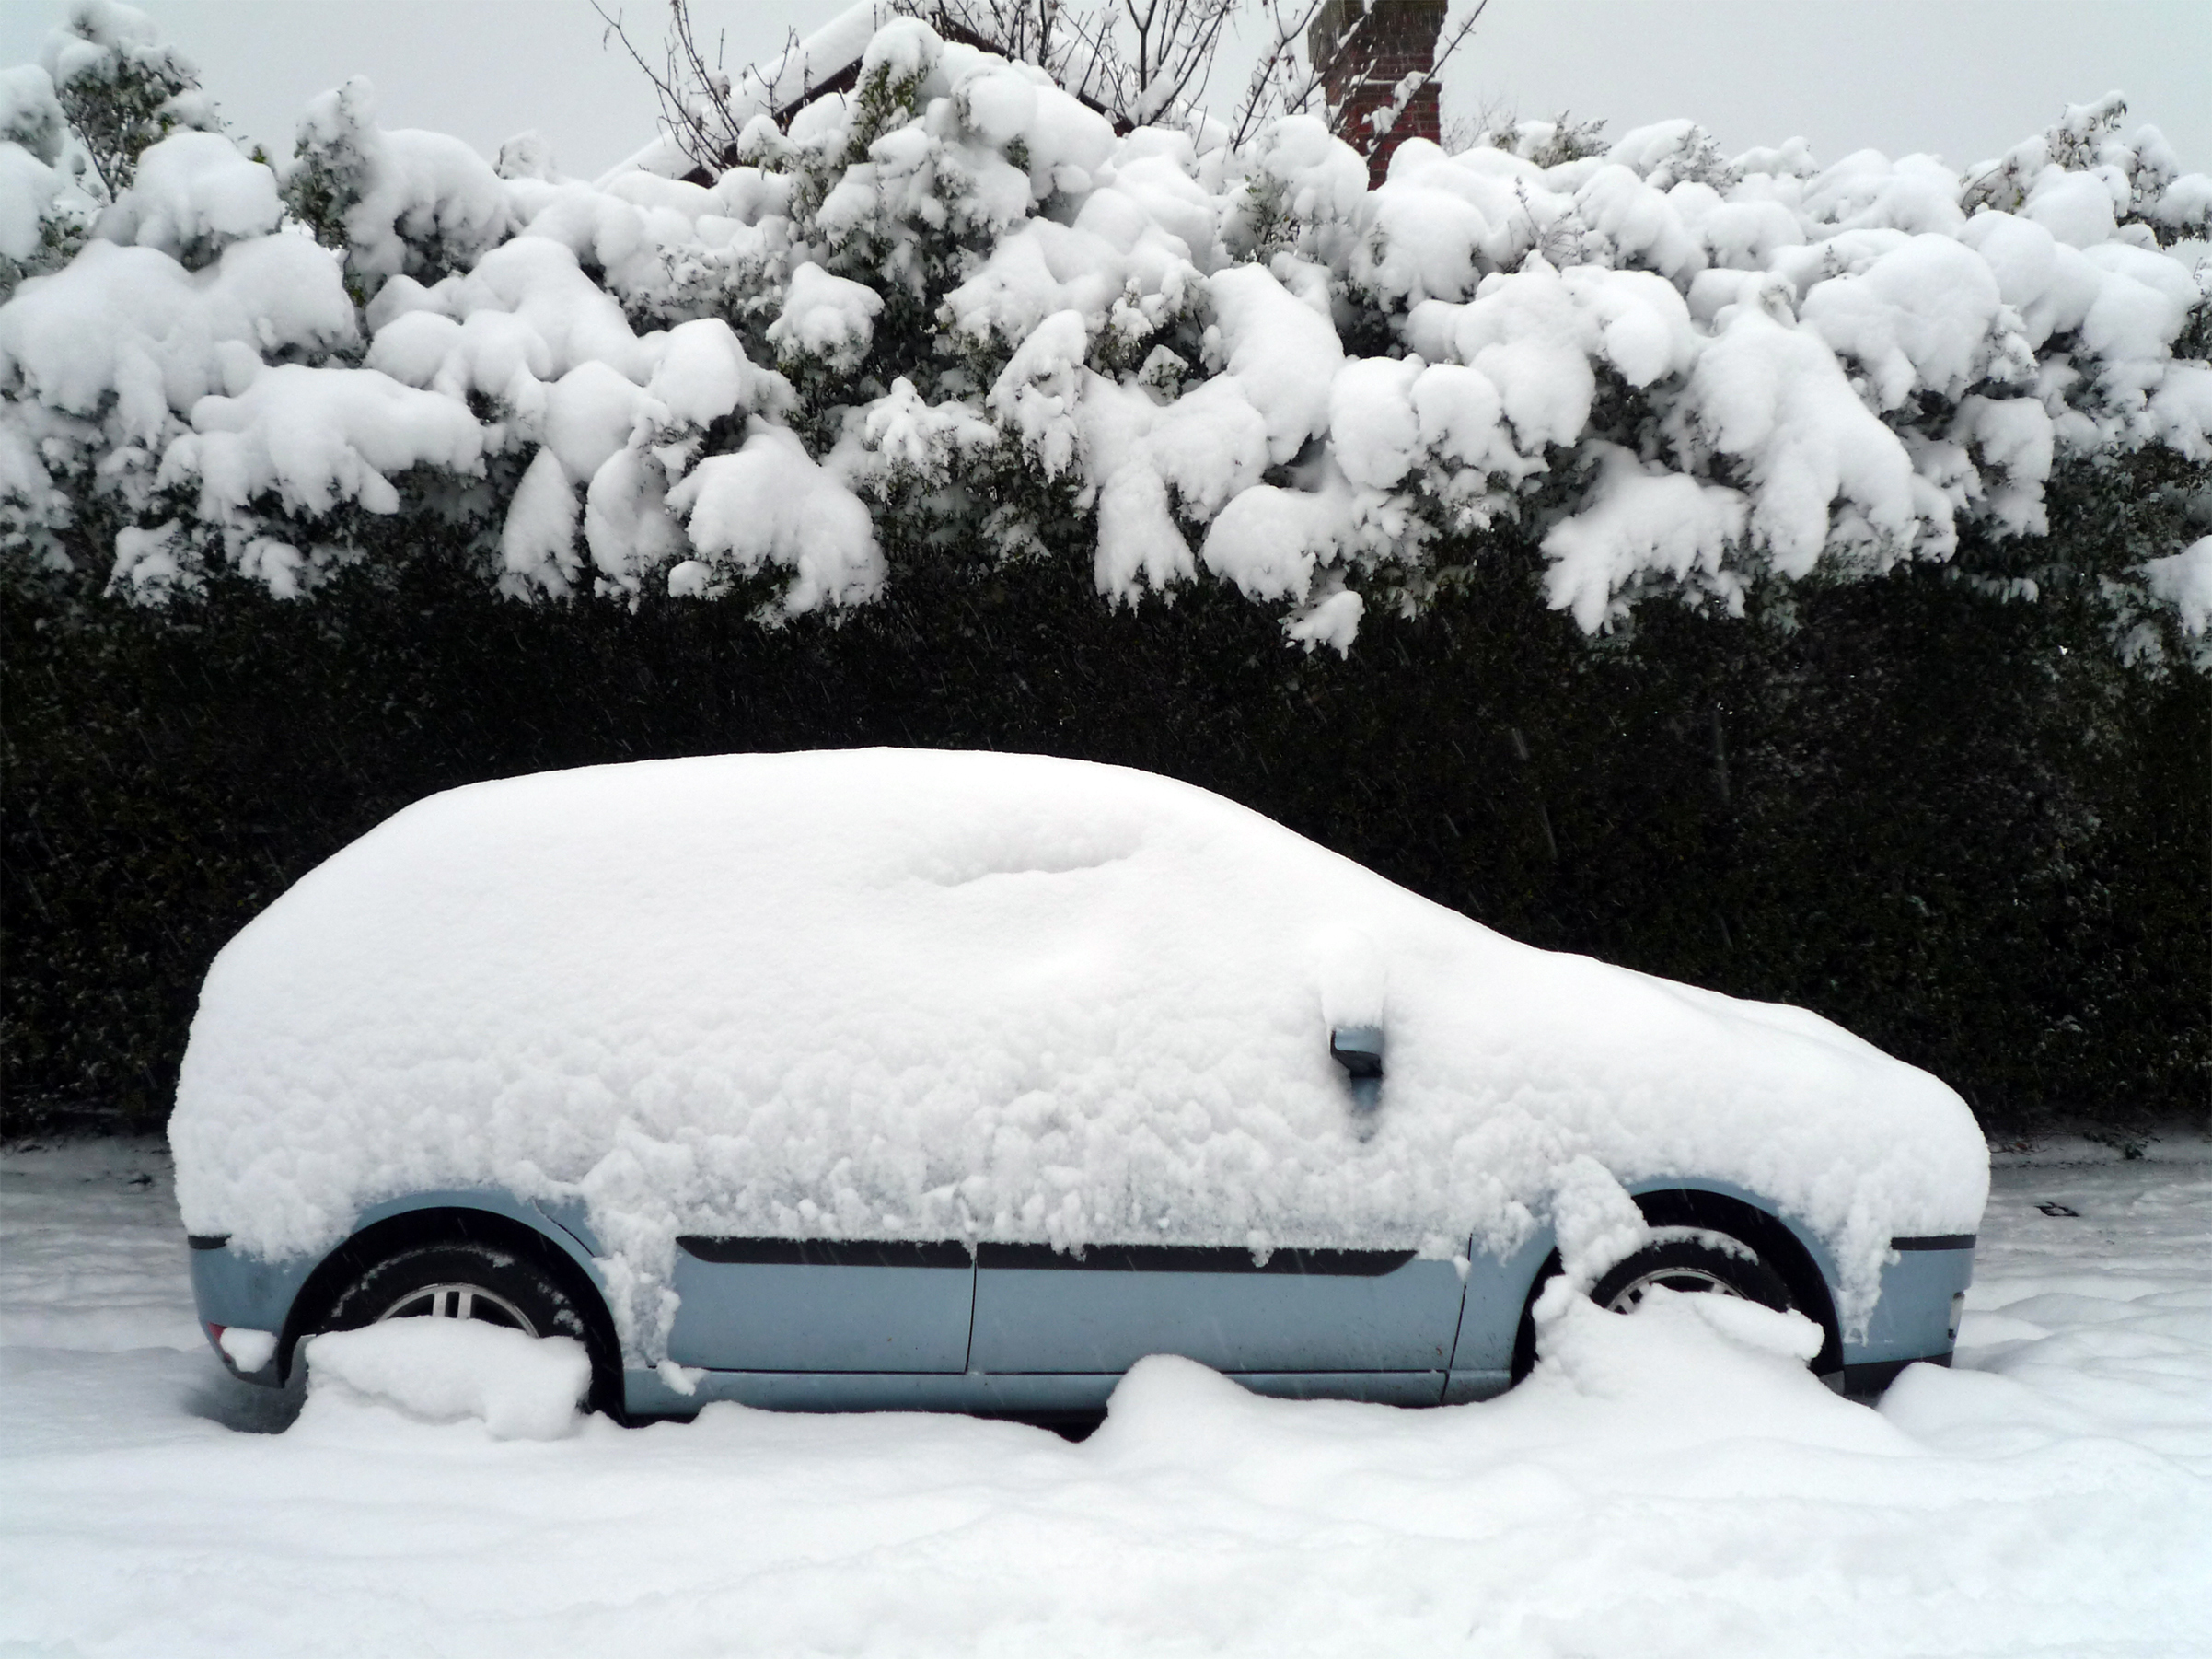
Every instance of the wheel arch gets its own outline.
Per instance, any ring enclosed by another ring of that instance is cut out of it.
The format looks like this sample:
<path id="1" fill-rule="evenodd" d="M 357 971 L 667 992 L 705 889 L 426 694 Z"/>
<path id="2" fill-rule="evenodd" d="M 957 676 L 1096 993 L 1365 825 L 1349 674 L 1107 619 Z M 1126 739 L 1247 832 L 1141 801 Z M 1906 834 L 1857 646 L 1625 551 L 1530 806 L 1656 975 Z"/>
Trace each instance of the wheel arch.
<path id="1" fill-rule="evenodd" d="M 405 1250 L 431 1244 L 467 1243 L 489 1245 L 514 1251 L 553 1278 L 573 1299 L 585 1318 L 594 1369 L 594 1405 L 603 1410 L 620 1402 L 620 1351 L 606 1296 L 581 1247 L 550 1222 L 531 1219 L 478 1199 L 441 1195 L 393 1208 L 359 1226 L 318 1263 L 294 1297 L 279 1339 L 276 1363 L 280 1382 L 291 1378 L 297 1344 L 314 1330 L 347 1285 L 376 1263 Z"/>
<path id="2" fill-rule="evenodd" d="M 1698 1183 L 1675 1180 L 1630 1191 L 1650 1225 L 1692 1227 L 1728 1235 L 1756 1251 L 1782 1280 L 1798 1309 L 1820 1324 L 1824 1343 L 1809 1367 L 1822 1377 L 1842 1372 L 1842 1333 L 1828 1280 L 1808 1241 L 1784 1219 L 1743 1195 Z M 1546 1283 L 1563 1269 L 1556 1247 L 1545 1257 L 1527 1287 L 1514 1344 L 1511 1376 L 1516 1383 L 1526 1376 L 1535 1361 L 1534 1304 Z"/>

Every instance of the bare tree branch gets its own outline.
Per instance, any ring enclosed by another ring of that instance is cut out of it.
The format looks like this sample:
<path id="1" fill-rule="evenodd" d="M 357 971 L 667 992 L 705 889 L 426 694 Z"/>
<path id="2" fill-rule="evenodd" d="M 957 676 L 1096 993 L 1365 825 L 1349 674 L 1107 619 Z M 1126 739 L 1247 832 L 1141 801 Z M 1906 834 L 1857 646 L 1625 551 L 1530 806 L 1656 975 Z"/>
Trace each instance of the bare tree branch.
<path id="1" fill-rule="evenodd" d="M 711 172 L 721 169 L 735 148 L 743 122 L 731 102 L 732 81 L 721 65 L 723 41 L 717 39 L 714 61 L 710 64 L 698 41 L 686 0 L 670 0 L 668 33 L 664 38 L 662 62 L 657 68 L 628 36 L 620 10 L 610 14 L 598 0 L 593 0 L 594 8 L 604 23 L 603 42 L 618 41 L 654 89 L 663 126 L 690 160 Z M 797 36 L 794 30 L 787 34 L 787 54 L 797 48 Z"/>
<path id="2" fill-rule="evenodd" d="M 1195 120 L 1231 17 L 1243 6 L 1254 6 L 1267 20 L 1268 39 L 1229 128 L 1233 145 L 1246 144 L 1265 120 L 1280 113 L 1319 112 L 1338 134 L 1372 155 L 1411 100 L 1434 83 L 1488 6 L 1480 0 L 1437 44 L 1430 65 L 1398 81 L 1382 110 L 1371 110 L 1359 133 L 1347 130 L 1357 113 L 1349 96 L 1331 103 L 1328 89 L 1368 85 L 1381 55 L 1379 31 L 1368 27 L 1373 0 L 1345 0 L 1350 22 L 1315 59 L 1310 35 L 1327 0 L 885 0 L 885 11 L 923 18 L 944 36 L 978 44 L 1043 69 L 1057 84 L 1110 117 L 1118 128 Z M 800 38 L 791 32 L 781 58 L 746 66 L 734 77 L 724 68 L 719 37 L 711 56 L 698 37 L 688 0 L 669 0 L 667 29 L 657 64 L 627 34 L 623 13 L 593 0 L 608 41 L 618 41 L 654 88 L 663 127 L 688 157 L 710 175 L 729 165 L 747 121 L 762 112 L 782 121 L 812 87 L 808 82 Z"/>
<path id="3" fill-rule="evenodd" d="M 1308 108 L 1326 74 L 1335 67 L 1343 47 L 1321 65 L 1309 63 L 1303 43 L 1326 0 L 1256 0 L 1269 26 L 1270 38 L 1253 71 L 1231 127 L 1231 144 L 1237 148 L 1246 143 L 1262 122 L 1274 114 L 1303 112 Z"/>

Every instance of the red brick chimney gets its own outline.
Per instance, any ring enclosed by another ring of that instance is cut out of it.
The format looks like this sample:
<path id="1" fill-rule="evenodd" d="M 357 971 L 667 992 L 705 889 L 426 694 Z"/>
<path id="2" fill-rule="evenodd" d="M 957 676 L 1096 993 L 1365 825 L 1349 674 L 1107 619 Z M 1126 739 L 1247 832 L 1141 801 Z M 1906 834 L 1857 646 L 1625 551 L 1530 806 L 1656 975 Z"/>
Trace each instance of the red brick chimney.
<path id="1" fill-rule="evenodd" d="M 1307 32 L 1310 61 L 1324 67 L 1324 87 L 1331 106 L 1338 110 L 1336 129 L 1341 137 L 1369 155 L 1371 187 L 1384 182 L 1392 152 L 1407 137 L 1419 136 L 1441 143 L 1440 87 L 1433 79 L 1421 87 L 1396 116 L 1387 133 L 1377 135 L 1371 117 L 1391 106 L 1396 87 L 1407 75 L 1429 73 L 1446 14 L 1448 0 L 1327 0 Z"/>

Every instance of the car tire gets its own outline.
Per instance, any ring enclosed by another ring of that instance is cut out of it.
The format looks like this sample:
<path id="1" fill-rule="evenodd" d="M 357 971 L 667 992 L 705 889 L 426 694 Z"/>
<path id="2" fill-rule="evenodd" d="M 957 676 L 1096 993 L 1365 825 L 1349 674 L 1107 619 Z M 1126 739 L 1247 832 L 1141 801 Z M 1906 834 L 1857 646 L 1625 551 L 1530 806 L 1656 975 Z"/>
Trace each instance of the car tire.
<path id="1" fill-rule="evenodd" d="M 1679 1293 L 1724 1294 L 1755 1302 L 1781 1312 L 1794 1306 L 1784 1280 L 1748 1247 L 1724 1235 L 1688 1229 L 1663 1229 L 1662 1236 L 1603 1274 L 1591 1291 L 1591 1300 L 1604 1309 L 1624 1313 L 1633 1311 L 1650 1289 L 1658 1285 Z"/>
<path id="2" fill-rule="evenodd" d="M 469 1318 L 522 1331 L 532 1337 L 566 1335 L 589 1344 L 590 1332 L 585 1317 L 568 1292 L 535 1262 L 498 1245 L 467 1240 L 411 1247 L 369 1266 L 341 1291 L 318 1326 L 321 1330 L 351 1330 L 392 1318 L 417 1317 Z"/>
<path id="3" fill-rule="evenodd" d="M 1783 1278 L 1750 1247 L 1728 1235 L 1706 1229 L 1671 1226 L 1654 1229 L 1654 1240 L 1602 1275 L 1592 1290 L 1590 1299 L 1604 1309 L 1629 1312 L 1654 1283 L 1680 1292 L 1721 1294 L 1740 1297 L 1785 1312 L 1797 1307 Z M 1533 1312 L 1537 1296 L 1561 1270 L 1556 1253 L 1532 1284 L 1517 1331 L 1510 1375 L 1514 1385 L 1527 1379 L 1536 1360 L 1536 1336 Z"/>

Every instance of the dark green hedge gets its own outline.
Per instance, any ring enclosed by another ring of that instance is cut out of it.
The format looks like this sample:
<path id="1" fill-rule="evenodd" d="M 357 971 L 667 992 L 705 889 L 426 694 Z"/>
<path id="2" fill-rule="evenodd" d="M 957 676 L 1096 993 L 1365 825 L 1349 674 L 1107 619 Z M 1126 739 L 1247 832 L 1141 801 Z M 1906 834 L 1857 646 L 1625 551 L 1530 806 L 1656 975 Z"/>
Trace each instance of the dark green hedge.
<path id="1" fill-rule="evenodd" d="M 1748 621 L 1648 604 L 1629 639 L 1591 645 L 1536 599 L 1533 554 L 1506 545 L 1419 621 L 1371 616 L 1349 659 L 1286 651 L 1270 616 L 1217 587 L 1112 612 L 1092 593 L 1086 567 L 902 569 L 892 599 L 842 621 L 762 629 L 734 604 L 517 606 L 434 555 L 349 574 L 314 602 L 284 604 L 228 588 L 155 613 L 13 574 L 5 595 L 5 1068 L 10 1120 L 101 1107 L 150 1125 L 165 1114 L 201 976 L 220 945 L 303 872 L 400 806 L 443 787 L 552 766 L 703 752 L 881 743 L 1028 749 L 1126 762 L 1218 789 L 1505 933 L 1733 992 L 1808 1004 L 1954 1083 L 1993 1127 L 2072 1115 L 2116 1125 L 2204 1110 L 2212 1067 L 2212 694 L 2201 675 L 2153 679 L 2116 666 L 2087 603 L 1998 604 L 1932 569 L 1797 594 Z"/>

